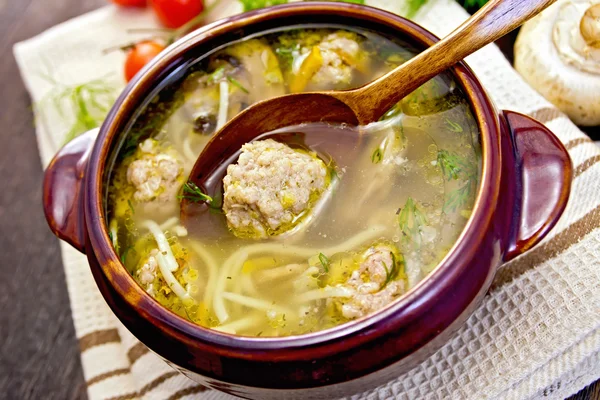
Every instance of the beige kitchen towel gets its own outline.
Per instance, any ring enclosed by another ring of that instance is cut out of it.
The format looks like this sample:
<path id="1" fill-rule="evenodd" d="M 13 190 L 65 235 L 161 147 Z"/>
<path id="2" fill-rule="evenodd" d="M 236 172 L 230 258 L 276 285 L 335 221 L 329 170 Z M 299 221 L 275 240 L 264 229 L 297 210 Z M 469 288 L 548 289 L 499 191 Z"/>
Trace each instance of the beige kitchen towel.
<path id="1" fill-rule="evenodd" d="M 355 395 L 351 399 L 534 399 L 539 398 L 564 399 L 600 377 L 600 150 L 565 117 L 528 86 L 511 67 L 496 46 L 490 45 L 467 59 L 499 107 L 526 113 L 544 122 L 565 144 L 573 159 L 575 174 L 570 202 L 562 219 L 541 245 L 503 267 L 500 271 L 489 294 L 463 327 L 436 353 L 417 367 L 381 387 Z M 60 243 L 76 332 L 79 339 L 82 361 L 90 399 L 233 399 L 228 395 L 205 389 L 173 370 L 136 340 L 116 319 L 103 300 L 93 280 L 85 257 L 66 244 Z M 123 55 L 118 52 L 102 56 L 102 50 L 131 40 L 125 31 L 129 28 L 154 26 L 155 21 L 147 11 L 126 11 L 106 7 L 63 24 L 27 41 L 17 44 L 14 50 L 23 78 L 34 102 L 38 102 L 52 87 L 42 76 L 41 65 L 50 66 L 57 80 L 67 84 L 79 83 L 111 73 L 120 80 Z M 443 36 L 459 25 L 467 16 L 466 12 L 453 0 L 431 0 L 416 19 L 439 36 Z M 38 143 L 43 165 L 48 163 L 63 141 L 67 125 L 50 106 L 36 108 Z M 387 2 L 394 7 L 395 0 Z"/>

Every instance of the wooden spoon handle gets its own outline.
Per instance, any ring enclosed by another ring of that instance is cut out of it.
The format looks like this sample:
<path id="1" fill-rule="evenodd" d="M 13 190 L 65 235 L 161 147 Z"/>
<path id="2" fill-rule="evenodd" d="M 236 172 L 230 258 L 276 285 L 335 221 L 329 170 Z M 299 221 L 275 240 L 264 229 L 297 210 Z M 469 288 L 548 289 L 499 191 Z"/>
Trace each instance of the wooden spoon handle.
<path id="1" fill-rule="evenodd" d="M 469 55 L 513 30 L 557 0 L 490 0 L 486 5 L 449 35 L 436 44 L 377 80 L 361 88 L 352 91 L 340 92 L 334 96 L 347 104 L 354 110 L 362 124 L 372 122 L 377 120 L 396 103 L 433 77 L 452 66 Z"/>

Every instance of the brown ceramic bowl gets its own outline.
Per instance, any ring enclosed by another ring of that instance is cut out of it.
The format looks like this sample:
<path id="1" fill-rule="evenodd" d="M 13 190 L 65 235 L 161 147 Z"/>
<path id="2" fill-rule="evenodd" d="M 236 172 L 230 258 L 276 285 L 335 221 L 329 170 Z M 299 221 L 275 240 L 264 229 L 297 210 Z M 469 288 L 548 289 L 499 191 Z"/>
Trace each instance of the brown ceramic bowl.
<path id="1" fill-rule="evenodd" d="M 44 186 L 44 203 L 47 219 L 55 234 L 86 254 L 100 291 L 116 315 L 139 340 L 187 376 L 209 387 L 252 399 L 307 398 L 320 399 L 368 390 L 396 376 L 434 352 L 466 319 L 482 299 L 500 265 L 529 249 L 541 240 L 555 224 L 565 207 L 569 194 L 572 175 L 571 161 L 565 149 L 553 134 L 541 124 L 524 115 L 496 109 L 473 73 L 463 62 L 451 71 L 469 98 L 480 129 L 483 167 L 480 187 L 472 215 L 458 241 L 436 269 L 421 282 L 398 300 L 371 316 L 324 331 L 295 337 L 270 338 L 238 337 L 203 328 L 177 316 L 156 302 L 129 275 L 113 249 L 106 230 L 105 198 L 108 166 L 118 150 L 126 126 L 136 111 L 167 77 L 180 71 L 191 61 L 221 45 L 254 33 L 299 24 L 335 24 L 365 28 L 401 39 L 421 49 L 439 40 L 420 26 L 394 15 L 368 7 L 339 3 L 314 3 L 310 2 L 271 8 L 245 14 L 214 23 L 187 36 L 166 50 L 131 83 L 117 101 L 95 139 L 95 131 L 79 137 L 60 151 L 46 171 Z"/>

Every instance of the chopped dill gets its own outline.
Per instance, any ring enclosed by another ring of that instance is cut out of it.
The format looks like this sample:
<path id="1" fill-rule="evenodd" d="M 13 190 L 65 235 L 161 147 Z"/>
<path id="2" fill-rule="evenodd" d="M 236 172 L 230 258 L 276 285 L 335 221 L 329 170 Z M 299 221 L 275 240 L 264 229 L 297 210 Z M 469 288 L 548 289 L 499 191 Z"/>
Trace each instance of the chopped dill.
<path id="1" fill-rule="evenodd" d="M 381 148 L 378 147 L 373 153 L 371 157 L 372 162 L 375 164 L 377 164 L 381 162 L 383 158 L 383 154 L 382 153 Z"/>
<path id="2" fill-rule="evenodd" d="M 318 257 L 320 262 L 324 269 L 326 273 L 328 273 L 330 268 L 330 261 L 323 253 L 319 253 Z"/>
<path id="3" fill-rule="evenodd" d="M 446 123 L 447 125 L 449 130 L 455 133 L 461 133 L 464 131 L 462 126 L 458 123 L 450 120 L 451 119 L 446 119 Z"/>
<path id="4" fill-rule="evenodd" d="M 400 229 L 403 235 L 403 240 L 410 242 L 417 243 L 420 241 L 421 230 L 423 226 L 427 225 L 428 221 L 424 213 L 418 208 L 413 199 L 409 197 L 398 215 L 398 221 Z"/>
<path id="5" fill-rule="evenodd" d="M 443 208 L 444 213 L 456 211 L 458 208 L 463 207 L 472 196 L 475 190 L 477 181 L 475 177 L 474 179 L 470 179 L 461 187 L 457 189 L 450 193 L 445 202 Z"/>
<path id="6" fill-rule="evenodd" d="M 296 43 L 291 46 L 286 46 L 282 44 L 275 48 L 275 52 L 284 68 L 291 67 L 294 60 L 294 52 L 298 51 L 300 47 L 299 43 Z"/>
<path id="7" fill-rule="evenodd" d="M 227 80 L 244 92 L 247 94 L 249 93 L 248 89 L 243 86 L 239 81 L 232 77 L 227 77 Z"/>
<path id="8" fill-rule="evenodd" d="M 466 169 L 465 162 L 457 153 L 451 153 L 445 150 L 439 150 L 437 157 L 437 162 L 446 180 L 455 180 L 459 178 L 462 171 Z"/>
<path id="9" fill-rule="evenodd" d="M 133 205 L 130 199 L 128 199 L 127 202 L 128 205 L 130 210 L 131 210 L 132 214 L 135 214 L 135 210 Z"/>
<path id="10" fill-rule="evenodd" d="M 478 181 L 477 170 L 474 164 L 466 162 L 461 156 L 456 153 L 452 153 L 445 150 L 439 150 L 437 160 L 438 164 L 446 181 L 455 180 L 461 180 L 465 182 L 463 185 L 449 194 L 446 199 L 442 209 L 443 213 L 454 212 L 459 208 L 465 205 L 475 192 L 477 181 Z"/>
<path id="11" fill-rule="evenodd" d="M 385 262 L 382 262 L 386 272 L 386 278 L 380 287 L 380 290 L 384 289 L 389 283 L 395 280 L 402 275 L 401 272 L 403 272 L 404 264 L 403 260 L 398 261 L 394 252 L 390 252 L 392 260 L 392 265 L 389 269 Z"/>
<path id="12" fill-rule="evenodd" d="M 221 66 L 214 70 L 209 76 L 207 81 L 209 84 L 213 84 L 221 80 L 225 75 L 225 67 Z"/>
<path id="13" fill-rule="evenodd" d="M 180 200 L 187 199 L 193 202 L 201 202 L 212 203 L 213 201 L 212 197 L 208 196 L 207 194 L 203 193 L 199 187 L 192 182 L 188 181 L 183 185 L 182 194 L 176 197 Z"/>

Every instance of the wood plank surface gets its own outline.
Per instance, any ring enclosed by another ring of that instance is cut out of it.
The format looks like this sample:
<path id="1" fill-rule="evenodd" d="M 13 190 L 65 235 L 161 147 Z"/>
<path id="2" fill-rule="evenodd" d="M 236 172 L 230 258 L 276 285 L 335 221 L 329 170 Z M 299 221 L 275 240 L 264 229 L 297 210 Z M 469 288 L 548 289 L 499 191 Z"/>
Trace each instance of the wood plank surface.
<path id="1" fill-rule="evenodd" d="M 0 51 L 3 56 L 0 60 L 0 89 L 0 174 L 2 186 L 0 194 L 0 399 L 86 399 L 86 391 L 71 314 L 58 243 L 46 226 L 41 207 L 41 186 L 42 172 L 36 142 L 30 100 L 22 82 L 12 52 L 12 44 L 37 34 L 54 25 L 105 4 L 106 0 L 0 0 Z M 574 395 L 573 400 L 600 399 L 600 382 Z M 512 45 L 507 41 L 503 46 L 509 54 Z"/>

